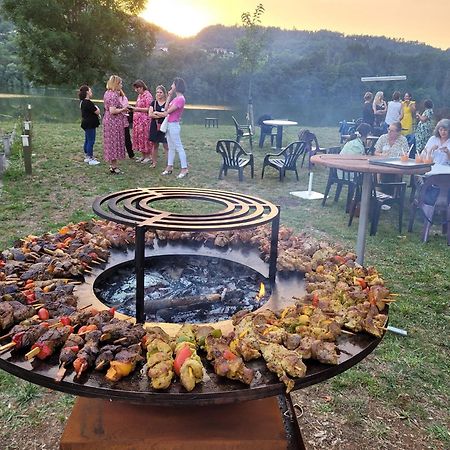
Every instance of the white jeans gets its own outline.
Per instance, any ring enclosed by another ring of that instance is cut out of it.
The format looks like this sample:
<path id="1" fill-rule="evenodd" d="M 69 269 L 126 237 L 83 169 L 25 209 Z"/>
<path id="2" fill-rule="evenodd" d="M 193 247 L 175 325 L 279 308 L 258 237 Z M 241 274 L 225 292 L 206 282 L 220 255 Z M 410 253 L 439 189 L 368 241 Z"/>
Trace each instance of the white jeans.
<path id="1" fill-rule="evenodd" d="M 181 165 L 181 169 L 187 169 L 188 166 L 186 154 L 181 141 L 180 134 L 180 126 L 179 122 L 168 122 L 168 128 L 166 134 L 167 141 L 169 150 L 168 153 L 168 166 L 173 166 L 175 157 L 175 153 L 177 152 L 179 156 Z"/>

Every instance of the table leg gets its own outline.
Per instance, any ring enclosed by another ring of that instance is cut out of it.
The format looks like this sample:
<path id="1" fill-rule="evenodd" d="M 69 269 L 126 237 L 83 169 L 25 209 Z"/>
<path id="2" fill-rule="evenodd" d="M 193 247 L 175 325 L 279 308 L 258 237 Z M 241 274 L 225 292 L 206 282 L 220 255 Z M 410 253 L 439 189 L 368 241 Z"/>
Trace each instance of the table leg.
<path id="1" fill-rule="evenodd" d="M 360 208 L 360 213 L 356 246 L 357 262 L 362 265 L 364 264 L 364 257 L 367 226 L 369 211 L 370 203 L 370 199 L 371 181 L 372 175 L 369 173 L 363 173 L 363 178 L 361 199 Z"/>
<path id="2" fill-rule="evenodd" d="M 277 126 L 277 130 L 276 143 L 277 148 L 280 149 L 282 148 L 283 130 L 283 126 Z"/>

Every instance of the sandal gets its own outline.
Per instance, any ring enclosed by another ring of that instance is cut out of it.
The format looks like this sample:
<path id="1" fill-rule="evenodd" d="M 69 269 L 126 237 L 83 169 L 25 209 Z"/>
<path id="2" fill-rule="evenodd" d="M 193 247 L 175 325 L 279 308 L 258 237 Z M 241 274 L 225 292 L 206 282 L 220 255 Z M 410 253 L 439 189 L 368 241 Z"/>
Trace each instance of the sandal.
<path id="1" fill-rule="evenodd" d="M 124 173 L 117 167 L 114 167 L 110 166 L 109 169 L 110 173 L 113 174 L 120 174 Z"/>
<path id="2" fill-rule="evenodd" d="M 188 173 L 189 172 L 182 172 L 178 174 L 177 178 L 180 179 L 187 177 Z"/>
<path id="3" fill-rule="evenodd" d="M 172 170 L 168 171 L 169 170 L 165 170 L 160 174 L 164 176 L 172 174 Z"/>

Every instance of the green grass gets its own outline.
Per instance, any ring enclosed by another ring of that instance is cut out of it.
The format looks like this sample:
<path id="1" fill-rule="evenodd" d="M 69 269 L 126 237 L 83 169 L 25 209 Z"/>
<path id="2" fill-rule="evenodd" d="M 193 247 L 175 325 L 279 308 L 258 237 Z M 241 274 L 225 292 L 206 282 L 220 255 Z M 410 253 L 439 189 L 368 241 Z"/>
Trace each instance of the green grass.
<path id="1" fill-rule="evenodd" d="M 382 411 L 394 411 L 406 418 L 403 423 L 413 431 L 417 430 L 412 421 L 418 422 L 424 438 L 435 448 L 444 448 L 449 443 L 450 343 L 450 313 L 449 308 L 450 276 L 449 249 L 439 229 L 434 229 L 427 244 L 420 242 L 420 224 L 416 224 L 414 233 L 398 232 L 396 226 L 397 216 L 394 209 L 382 215 L 377 235 L 366 239 L 366 265 L 375 265 L 383 275 L 392 291 L 399 294 L 398 301 L 390 307 L 390 324 L 408 330 L 407 338 L 388 334 L 378 348 L 360 364 L 322 385 L 324 389 L 331 390 L 336 396 L 332 404 L 322 405 L 323 410 L 343 417 L 363 433 L 372 431 L 380 434 L 383 441 L 395 446 L 395 437 L 372 417 L 368 422 L 361 419 L 375 409 Z M 292 196 L 288 192 L 308 189 L 308 174 L 305 168 L 301 169 L 299 183 L 291 173 L 284 182 L 280 183 L 276 172 L 268 169 L 264 179 L 260 178 L 263 157 L 270 148 L 254 149 L 256 175 L 253 181 L 247 171 L 243 183 L 238 182 L 237 173 L 230 171 L 225 180 L 218 180 L 219 158 L 215 151 L 215 142 L 221 138 L 233 138 L 233 127 L 208 128 L 198 125 L 182 126 L 182 137 L 190 165 L 189 178 L 182 180 L 160 176 L 164 166 L 164 155 L 161 148 L 158 168 L 154 170 L 127 159 L 119 164 L 125 174 L 117 176 L 108 173 L 106 163 L 91 168 L 82 162 L 82 131 L 77 124 L 35 123 L 33 141 L 33 176 L 25 176 L 21 159 L 19 145 L 15 146 L 10 167 L 3 179 L 4 186 L 0 200 L 0 217 L 1 221 L 0 248 L 8 248 L 18 237 L 52 231 L 69 222 L 76 222 L 93 217 L 92 202 L 97 195 L 129 188 L 166 185 L 203 187 L 244 193 L 264 198 L 281 206 L 281 221 L 298 232 L 306 231 L 324 240 L 353 249 L 356 241 L 357 218 L 351 228 L 347 226 L 348 217 L 344 211 L 345 194 L 336 205 L 329 199 L 324 209 L 318 201 L 305 201 Z M 164 202 L 160 207 L 176 211 L 209 211 L 212 206 L 198 202 Z M 30 387 L 20 389 L 9 401 L 18 404 L 37 401 L 41 391 Z M 337 145 L 338 130 L 328 128 L 312 129 L 318 136 L 321 146 Z M 323 192 L 327 176 L 327 169 L 315 167 L 313 189 Z M 0 389 L 9 393 L 16 380 L 0 371 Z M 63 396 L 58 408 L 62 419 L 72 403 L 71 396 Z M 12 420 L 3 399 L 0 405 L 0 417 L 4 420 Z M 296 129 L 287 128 L 284 142 L 295 140 Z M 99 133 L 95 153 L 101 161 L 101 137 Z M 435 417 L 435 422 L 431 426 L 428 417 Z M 365 407 L 368 401 L 371 405 L 370 411 Z M 176 160 L 174 174 L 178 168 Z"/>

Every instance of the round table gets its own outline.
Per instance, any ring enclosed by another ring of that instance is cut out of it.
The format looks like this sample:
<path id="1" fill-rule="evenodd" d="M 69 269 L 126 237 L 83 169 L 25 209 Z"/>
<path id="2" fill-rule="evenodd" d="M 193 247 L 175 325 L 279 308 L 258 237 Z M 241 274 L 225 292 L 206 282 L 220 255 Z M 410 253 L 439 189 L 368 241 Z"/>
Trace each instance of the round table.
<path id="1" fill-rule="evenodd" d="M 431 164 L 415 164 L 409 161 L 403 165 L 399 164 L 394 167 L 368 163 L 372 159 L 384 159 L 382 158 L 363 155 L 350 155 L 328 154 L 324 155 L 320 155 L 316 155 L 311 158 L 312 163 L 327 167 L 349 171 L 363 173 L 363 178 L 360 214 L 356 246 L 357 262 L 362 265 L 364 264 L 364 258 L 366 235 L 366 231 L 369 211 L 371 184 L 371 174 L 394 174 L 399 175 L 424 174 L 430 170 Z"/>
<path id="2" fill-rule="evenodd" d="M 295 121 L 285 120 L 270 119 L 272 120 L 267 120 L 263 121 L 264 124 L 270 126 L 277 126 L 276 146 L 278 149 L 282 148 L 283 127 L 286 126 L 295 126 L 299 124 Z"/>

